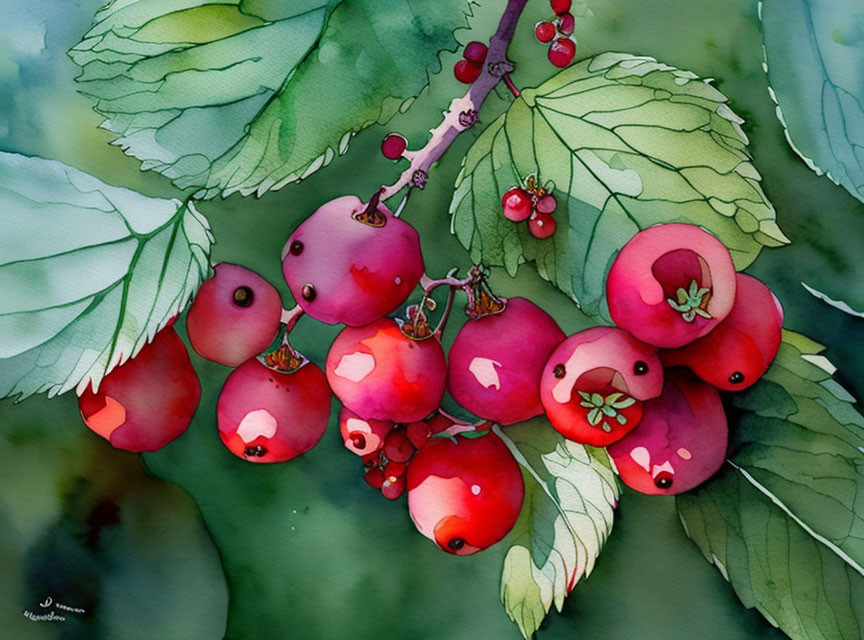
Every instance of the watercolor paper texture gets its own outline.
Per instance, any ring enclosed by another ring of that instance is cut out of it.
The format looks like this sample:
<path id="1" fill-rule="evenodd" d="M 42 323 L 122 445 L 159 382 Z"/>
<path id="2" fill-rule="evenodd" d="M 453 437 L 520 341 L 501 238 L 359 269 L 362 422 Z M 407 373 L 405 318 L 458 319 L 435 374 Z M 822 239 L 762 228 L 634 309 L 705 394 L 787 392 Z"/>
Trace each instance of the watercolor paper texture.
<path id="1" fill-rule="evenodd" d="M 77 3 L 0 1 L 0 468 L 0 636 L 18 639 L 411 638 L 447 639 L 596 638 L 859 640 L 864 634 L 864 327 L 864 6 L 854 0 L 663 0 L 219 0 L 82 0 Z"/>

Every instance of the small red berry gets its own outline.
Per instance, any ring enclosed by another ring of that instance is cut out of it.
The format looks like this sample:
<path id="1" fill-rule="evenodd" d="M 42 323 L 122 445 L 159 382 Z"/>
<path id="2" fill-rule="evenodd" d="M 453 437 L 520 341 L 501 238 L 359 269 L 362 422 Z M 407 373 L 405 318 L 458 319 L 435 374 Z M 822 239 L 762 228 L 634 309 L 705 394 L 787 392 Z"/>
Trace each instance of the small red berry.
<path id="1" fill-rule="evenodd" d="M 383 453 L 388 460 L 399 463 L 407 462 L 413 456 L 415 449 L 408 437 L 404 428 L 396 428 L 389 433 L 385 439 Z"/>
<path id="2" fill-rule="evenodd" d="M 364 479 L 368 485 L 375 489 L 381 489 L 385 479 L 384 473 L 379 468 L 373 468 L 365 472 Z"/>
<path id="3" fill-rule="evenodd" d="M 548 238 L 553 235 L 558 224 L 552 215 L 544 213 L 534 212 L 531 216 L 528 223 L 529 230 L 532 235 L 539 239 L 543 239 Z"/>
<path id="4" fill-rule="evenodd" d="M 482 65 L 486 58 L 488 53 L 488 48 L 483 42 L 473 41 L 467 44 L 463 52 L 463 58 L 478 65 Z"/>
<path id="5" fill-rule="evenodd" d="M 569 13 L 566 13 L 558 17 L 557 24 L 558 31 L 562 34 L 568 36 L 572 35 L 575 28 L 575 19 L 573 15 Z"/>
<path id="6" fill-rule="evenodd" d="M 506 192 L 502 198 L 502 204 L 504 216 L 511 221 L 518 222 L 525 220 L 531 215 L 532 209 L 532 197 L 527 191 L 519 187 L 512 187 Z"/>
<path id="7" fill-rule="evenodd" d="M 539 199 L 536 206 L 538 212 L 547 214 L 551 214 L 557 209 L 557 202 L 554 196 L 550 194 L 547 194 Z"/>
<path id="8" fill-rule="evenodd" d="M 392 422 L 376 420 L 364 419 L 344 407 L 340 410 L 339 419 L 340 432 L 346 448 L 356 454 L 362 456 L 367 456 L 380 450 L 383 446 L 385 437 L 394 426 Z"/>
<path id="9" fill-rule="evenodd" d="M 482 66 L 468 60 L 463 59 L 456 62 L 454 66 L 454 75 L 459 82 L 467 84 L 471 84 L 478 78 L 482 71 Z"/>
<path id="10" fill-rule="evenodd" d="M 570 38 L 562 37 L 556 39 L 550 46 L 548 53 L 548 59 L 553 65 L 559 68 L 564 68 L 571 64 L 574 58 L 576 50 L 576 43 Z"/>
<path id="11" fill-rule="evenodd" d="M 385 475 L 385 479 L 381 487 L 381 492 L 384 497 L 390 500 L 396 500 L 404 493 L 406 484 L 404 475 L 391 479 Z"/>
<path id="12" fill-rule="evenodd" d="M 407 139 L 398 133 L 391 133 L 386 136 L 382 142 L 381 149 L 384 156 L 389 159 L 396 160 L 402 156 L 407 147 Z"/>
<path id="13" fill-rule="evenodd" d="M 557 15 L 563 14 L 569 12 L 571 8 L 572 4 L 572 0 L 550 0 L 550 4 L 553 12 Z"/>
<path id="14" fill-rule="evenodd" d="M 542 43 L 548 43 L 556 36 L 556 26 L 551 22 L 547 21 L 543 21 L 536 24 L 534 32 L 537 40 Z"/>
<path id="15" fill-rule="evenodd" d="M 403 476 L 407 470 L 408 466 L 404 463 L 390 461 L 383 468 L 384 477 L 391 482 L 395 482 L 396 479 Z"/>
<path id="16" fill-rule="evenodd" d="M 413 422 L 406 426 L 406 433 L 412 445 L 418 449 L 423 446 L 432 434 L 431 428 L 427 422 L 421 421 Z"/>

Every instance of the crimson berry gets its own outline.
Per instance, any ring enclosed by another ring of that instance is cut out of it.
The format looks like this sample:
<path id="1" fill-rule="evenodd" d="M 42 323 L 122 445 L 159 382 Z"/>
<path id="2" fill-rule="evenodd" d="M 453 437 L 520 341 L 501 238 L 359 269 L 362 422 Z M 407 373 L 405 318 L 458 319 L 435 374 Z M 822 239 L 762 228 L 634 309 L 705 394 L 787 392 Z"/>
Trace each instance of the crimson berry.
<path id="1" fill-rule="evenodd" d="M 113 447 L 135 452 L 152 451 L 159 449 L 184 433 L 191 421 L 199 402 L 201 391 L 200 384 L 184 344 L 173 328 L 164 328 L 132 359 L 115 368 L 104 378 L 96 391 L 89 385 L 79 398 L 79 408 L 85 424 L 96 433 L 110 442 Z"/>
<path id="2" fill-rule="evenodd" d="M 329 420 L 331 396 L 324 374 L 318 366 L 309 361 L 293 371 L 282 371 L 269 367 L 257 358 L 251 358 L 231 373 L 222 388 L 217 405 L 217 422 L 222 441 L 231 452 L 247 461 L 267 463 L 287 461 L 312 449 L 323 436 Z"/>
<path id="3" fill-rule="evenodd" d="M 527 191 L 519 187 L 512 187 L 506 192 L 502 198 L 502 204 L 504 216 L 511 221 L 518 222 L 526 219 L 532 214 L 532 197 Z"/>
<path id="4" fill-rule="evenodd" d="M 385 438 L 394 426 L 390 421 L 368 420 L 363 418 L 343 407 L 340 412 L 339 417 L 340 432 L 346 448 L 356 454 L 362 456 L 367 456 L 380 450 L 383 446 Z"/>
<path id="5" fill-rule="evenodd" d="M 573 15 L 569 13 L 564 13 L 558 17 L 557 24 L 558 31 L 562 34 L 568 36 L 574 32 L 575 26 L 575 19 Z"/>
<path id="6" fill-rule="evenodd" d="M 278 292 L 268 281 L 253 271 L 239 265 L 220 263 L 214 267 L 214 276 L 201 286 L 188 312 L 186 323 L 190 343 L 197 353 L 206 359 L 234 367 L 265 350 L 273 341 L 279 328 L 282 309 L 282 302 Z"/>
<path id="7" fill-rule="evenodd" d="M 432 429 L 428 423 L 424 421 L 418 421 L 407 424 L 406 427 L 406 434 L 412 445 L 417 449 L 423 446 L 432 435 Z"/>
<path id="8" fill-rule="evenodd" d="M 367 205 L 354 196 L 345 196 L 326 203 L 298 226 L 283 249 L 283 273 L 294 298 L 307 314 L 320 321 L 331 324 L 342 323 L 351 326 L 362 326 L 392 312 L 404 302 L 418 283 L 424 270 L 418 233 L 411 225 L 396 217 L 382 204 L 367 212 Z"/>
<path id="9" fill-rule="evenodd" d="M 381 488 L 381 492 L 384 497 L 390 500 L 396 500 L 404 493 L 406 485 L 405 477 L 401 476 L 395 477 L 387 476 L 385 471 L 385 478 Z"/>
<path id="10" fill-rule="evenodd" d="M 391 133 L 386 136 L 382 142 L 381 149 L 384 156 L 389 159 L 394 160 L 401 158 L 407 147 L 407 139 L 398 133 Z"/>
<path id="11" fill-rule="evenodd" d="M 519 466 L 501 439 L 493 433 L 476 438 L 456 436 L 452 439 L 433 439 L 420 449 L 409 466 L 407 474 L 408 504 L 411 517 L 420 533 L 432 540 L 443 550 L 458 555 L 468 555 L 484 549 L 504 538 L 516 522 L 522 506 L 524 495 L 524 484 Z"/>
<path id="12" fill-rule="evenodd" d="M 571 64 L 575 56 L 576 44 L 572 39 L 565 37 L 559 37 L 550 46 L 548 52 L 548 59 L 553 65 L 559 68 L 564 68 Z"/>
<path id="13" fill-rule="evenodd" d="M 540 213 L 551 214 L 557 209 L 557 202 L 554 196 L 550 194 L 548 194 L 538 199 L 536 206 L 536 210 Z"/>
<path id="14" fill-rule="evenodd" d="M 550 4 L 553 12 L 558 15 L 566 13 L 570 11 L 572 3 L 572 0 L 550 0 Z"/>
<path id="15" fill-rule="evenodd" d="M 438 407 L 443 396 L 446 380 L 446 361 L 443 349 L 435 337 L 419 340 L 412 339 L 403 333 L 398 323 L 393 318 L 383 318 L 362 327 L 347 327 L 335 338 L 328 355 L 326 365 L 327 378 L 335 394 L 347 408 L 361 416 L 374 419 L 405 423 L 421 420 Z"/>
<path id="16" fill-rule="evenodd" d="M 536 24 L 534 33 L 537 40 L 542 43 L 550 42 L 556 35 L 556 26 L 551 22 L 547 21 L 543 21 Z"/>
<path id="17" fill-rule="evenodd" d="M 478 78 L 482 71 L 482 66 L 474 62 L 464 59 L 463 59 L 456 62 L 454 66 L 454 75 L 459 82 L 466 84 L 471 84 Z"/>
<path id="18" fill-rule="evenodd" d="M 543 406 L 540 399 L 539 379 L 550 353 L 566 336 L 552 317 L 535 304 L 523 298 L 512 298 L 505 301 L 504 309 L 496 313 L 484 315 L 467 321 L 457 334 L 449 353 L 448 388 L 455 401 L 475 415 L 506 425 L 523 421 L 543 413 Z"/>
<path id="19" fill-rule="evenodd" d="M 597 327 L 574 334 L 560 343 L 549 357 L 543 371 L 540 384 L 540 396 L 547 416 L 555 429 L 567 438 L 578 442 L 595 446 L 605 446 L 621 438 L 638 424 L 642 415 L 642 402 L 658 396 L 662 392 L 663 370 L 659 356 L 654 348 L 635 339 L 628 333 L 615 327 Z"/>
<path id="20" fill-rule="evenodd" d="M 452 420 L 439 411 L 437 411 L 424 422 L 429 426 L 432 436 L 445 431 L 455 424 Z"/>
<path id="21" fill-rule="evenodd" d="M 622 248 L 611 267 L 606 284 L 607 301 L 611 316 L 616 325 L 631 332 L 636 338 L 659 347 L 668 348 L 679 347 L 707 334 L 730 313 L 735 299 L 736 276 L 729 250 L 711 234 L 694 225 L 674 223 L 654 226 L 639 232 Z"/>
<path id="22" fill-rule="evenodd" d="M 488 48 L 483 42 L 473 41 L 467 44 L 463 52 L 463 58 L 468 61 L 475 63 L 477 65 L 482 65 L 486 58 L 488 53 Z"/>
<path id="23" fill-rule="evenodd" d="M 398 478 L 403 476 L 407 470 L 408 465 L 402 462 L 396 462 L 390 461 L 382 468 L 386 479 L 393 482 Z"/>
<path id="24" fill-rule="evenodd" d="M 770 289 L 757 279 L 739 272 L 736 276 L 736 297 L 731 312 L 705 336 L 679 349 L 663 352 L 663 361 L 667 366 L 686 365 L 700 378 L 718 388 L 730 391 L 745 389 L 757 381 L 766 371 L 775 357 L 781 342 L 783 311 L 779 302 Z"/>
<path id="25" fill-rule="evenodd" d="M 557 227 L 557 223 L 555 219 L 552 215 L 535 211 L 531 216 L 528 223 L 529 232 L 535 237 L 539 239 L 545 239 L 551 237 L 554 233 Z"/>
<path id="26" fill-rule="evenodd" d="M 711 477 L 721 466 L 726 456 L 728 440 L 727 421 L 719 393 L 711 386 L 693 378 L 683 369 L 668 369 L 662 396 L 645 403 L 642 421 L 633 431 L 608 449 L 623 482 L 631 488 L 646 494 L 670 495 L 688 491 Z"/>
<path id="27" fill-rule="evenodd" d="M 385 479 L 384 473 L 379 468 L 375 467 L 365 472 L 364 479 L 368 485 L 375 489 L 381 489 Z"/>
<path id="28" fill-rule="evenodd" d="M 414 454 L 415 448 L 408 437 L 405 428 L 395 428 L 386 436 L 383 449 L 383 453 L 388 460 L 399 463 L 407 462 Z"/>

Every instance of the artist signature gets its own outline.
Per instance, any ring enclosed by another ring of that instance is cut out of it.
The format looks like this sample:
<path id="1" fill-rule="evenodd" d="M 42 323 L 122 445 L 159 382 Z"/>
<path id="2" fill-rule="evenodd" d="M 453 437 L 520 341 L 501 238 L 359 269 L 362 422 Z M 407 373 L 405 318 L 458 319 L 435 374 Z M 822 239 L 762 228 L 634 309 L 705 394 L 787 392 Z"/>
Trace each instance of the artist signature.
<path id="1" fill-rule="evenodd" d="M 36 622 L 43 622 L 47 621 L 60 622 L 65 622 L 68 614 L 82 615 L 86 613 L 85 609 L 74 607 L 55 601 L 53 597 L 49 595 L 42 601 L 38 603 L 39 610 L 35 612 L 28 609 L 24 610 L 23 615 L 30 620 Z"/>

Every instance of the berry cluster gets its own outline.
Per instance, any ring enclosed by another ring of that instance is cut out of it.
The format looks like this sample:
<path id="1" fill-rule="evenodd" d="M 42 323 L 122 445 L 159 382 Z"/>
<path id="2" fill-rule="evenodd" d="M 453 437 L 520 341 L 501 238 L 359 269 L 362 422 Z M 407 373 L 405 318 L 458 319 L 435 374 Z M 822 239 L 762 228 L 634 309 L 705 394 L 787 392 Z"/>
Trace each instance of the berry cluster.
<path id="1" fill-rule="evenodd" d="M 530 233 L 538 239 L 544 239 L 552 236 L 556 230 L 557 224 L 553 214 L 557 207 L 557 201 L 549 188 L 539 185 L 535 175 L 530 175 L 525 182 L 525 186 L 513 186 L 502 196 L 502 206 L 504 217 L 514 222 L 521 222 L 527 220 Z"/>
<path id="2" fill-rule="evenodd" d="M 572 63 L 576 50 L 576 41 L 573 35 L 575 26 L 575 18 L 570 11 L 572 0 L 550 0 L 551 8 L 555 15 L 552 19 L 540 22 L 535 25 L 534 33 L 538 42 L 545 44 L 549 43 L 548 58 L 553 65 L 559 68 L 567 67 Z"/>
<path id="3" fill-rule="evenodd" d="M 463 50 L 463 58 L 455 63 L 454 68 L 454 75 L 459 82 L 467 84 L 473 83 L 479 76 L 483 69 L 483 65 L 488 53 L 488 47 L 483 43 L 476 41 L 472 41 L 467 44 Z"/>

